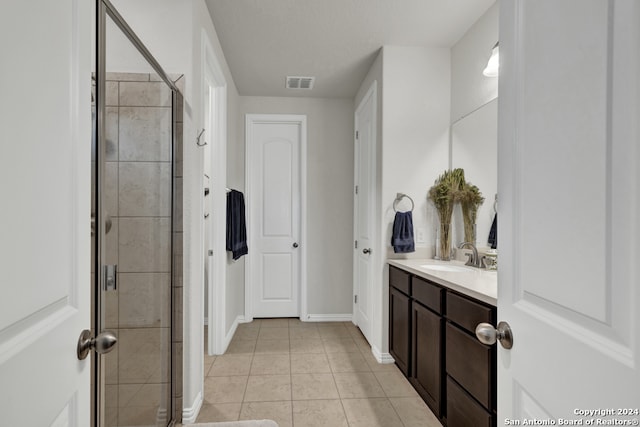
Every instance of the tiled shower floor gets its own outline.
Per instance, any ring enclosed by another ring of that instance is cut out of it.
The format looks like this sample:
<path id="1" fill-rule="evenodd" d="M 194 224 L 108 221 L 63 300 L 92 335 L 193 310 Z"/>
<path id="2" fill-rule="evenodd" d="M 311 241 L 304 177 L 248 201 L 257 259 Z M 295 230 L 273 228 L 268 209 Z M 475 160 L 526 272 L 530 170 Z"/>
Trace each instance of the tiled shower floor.
<path id="1" fill-rule="evenodd" d="M 337 427 L 441 427 L 438 421 L 395 365 L 379 365 L 371 354 L 370 347 L 358 329 L 349 322 L 314 323 L 302 322 L 296 319 L 261 319 L 239 326 L 226 354 L 221 356 L 205 356 L 204 403 L 196 422 L 229 421 L 251 419 L 274 419 L 282 427 L 314 427 L 318 426 Z"/>

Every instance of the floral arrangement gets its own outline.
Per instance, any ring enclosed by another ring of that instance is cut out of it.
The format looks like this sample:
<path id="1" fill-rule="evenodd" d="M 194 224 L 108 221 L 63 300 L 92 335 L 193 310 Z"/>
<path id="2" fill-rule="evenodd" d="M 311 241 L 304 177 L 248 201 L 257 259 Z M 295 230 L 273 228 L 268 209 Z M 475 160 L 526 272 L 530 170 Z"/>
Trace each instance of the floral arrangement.
<path id="1" fill-rule="evenodd" d="M 428 190 L 428 198 L 434 205 L 438 213 L 440 224 L 440 259 L 449 261 L 451 253 L 451 220 L 455 203 L 460 203 L 462 207 L 464 226 L 465 241 L 471 242 L 475 242 L 475 225 L 478 209 L 485 200 L 477 186 L 465 181 L 464 169 L 459 168 L 451 170 L 447 170 L 435 180 L 434 185 Z"/>
<path id="2" fill-rule="evenodd" d="M 465 184 L 464 169 L 459 169 L 447 170 L 435 180 L 434 184 L 430 189 L 428 193 L 428 199 L 432 201 L 437 210 L 440 222 L 440 259 L 449 261 L 451 252 L 451 219 L 455 203 L 459 193 Z"/>
<path id="3" fill-rule="evenodd" d="M 477 213 L 478 209 L 485 200 L 477 186 L 467 182 L 464 185 L 457 195 L 457 201 L 461 204 L 464 224 L 464 241 L 473 243 L 476 241 L 475 228 Z"/>

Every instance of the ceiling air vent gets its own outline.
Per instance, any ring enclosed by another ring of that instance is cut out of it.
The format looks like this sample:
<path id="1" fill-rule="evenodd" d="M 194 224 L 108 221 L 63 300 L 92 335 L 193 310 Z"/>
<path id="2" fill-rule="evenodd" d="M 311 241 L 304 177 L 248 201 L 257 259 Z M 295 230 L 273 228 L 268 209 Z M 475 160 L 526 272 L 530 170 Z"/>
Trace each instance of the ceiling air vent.
<path id="1" fill-rule="evenodd" d="M 290 76 L 289 76 L 286 76 L 286 88 L 291 89 L 302 89 L 309 90 L 313 89 L 314 84 L 315 80 L 315 77 Z"/>

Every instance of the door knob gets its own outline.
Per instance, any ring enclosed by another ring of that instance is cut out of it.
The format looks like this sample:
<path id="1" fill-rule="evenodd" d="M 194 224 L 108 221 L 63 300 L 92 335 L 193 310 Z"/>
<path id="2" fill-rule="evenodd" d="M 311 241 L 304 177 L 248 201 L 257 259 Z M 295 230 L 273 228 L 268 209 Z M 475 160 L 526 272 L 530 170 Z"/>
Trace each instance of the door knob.
<path id="1" fill-rule="evenodd" d="M 293 244 L 293 248 L 298 248 L 299 246 L 297 242 L 294 242 Z"/>
<path id="2" fill-rule="evenodd" d="M 82 331 L 78 341 L 77 352 L 77 356 L 79 360 L 84 360 L 92 349 L 93 350 L 100 354 L 106 354 L 113 350 L 116 343 L 117 339 L 113 332 L 109 331 L 105 331 L 99 334 L 97 337 L 93 338 L 90 330 L 87 329 Z"/>
<path id="3" fill-rule="evenodd" d="M 369 254 L 371 253 L 371 249 L 369 248 L 364 248 L 362 252 L 364 253 L 362 254 Z"/>
<path id="4" fill-rule="evenodd" d="M 502 321 L 498 323 L 497 329 L 488 323 L 481 323 L 477 325 L 475 332 L 477 339 L 484 344 L 491 345 L 495 344 L 497 339 L 505 349 L 511 349 L 513 345 L 513 336 L 511 328 L 507 322 Z"/>

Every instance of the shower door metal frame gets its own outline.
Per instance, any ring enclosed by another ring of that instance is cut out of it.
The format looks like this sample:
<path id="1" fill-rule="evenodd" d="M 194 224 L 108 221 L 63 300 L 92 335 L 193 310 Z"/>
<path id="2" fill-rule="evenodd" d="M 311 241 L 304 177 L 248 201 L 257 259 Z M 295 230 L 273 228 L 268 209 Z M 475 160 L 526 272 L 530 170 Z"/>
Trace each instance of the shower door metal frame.
<path id="1" fill-rule="evenodd" d="M 102 291 L 105 285 L 102 270 L 106 239 L 105 220 L 103 216 L 104 170 L 106 140 L 105 136 L 106 102 L 106 24 L 107 15 L 112 20 L 163 81 L 172 91 L 172 124 L 170 154 L 170 161 L 172 166 L 170 195 L 171 213 L 170 235 L 171 239 L 170 253 L 172 258 L 170 279 L 171 299 L 170 317 L 171 333 L 169 349 L 170 371 L 170 402 L 167 419 L 168 425 L 175 425 L 176 368 L 174 359 L 175 313 L 175 302 L 173 297 L 175 264 L 174 259 L 174 220 L 175 216 L 174 195 L 176 169 L 175 156 L 176 127 L 178 100 L 183 99 L 179 89 L 109 0 L 96 0 L 96 122 L 94 140 L 96 144 L 95 176 L 94 189 L 95 213 L 94 266 L 94 281 L 92 285 L 92 328 L 95 336 L 102 331 Z M 102 427 L 101 421 L 102 381 L 102 361 L 99 354 L 94 353 L 92 359 L 92 380 L 91 419 L 93 427 Z"/>

